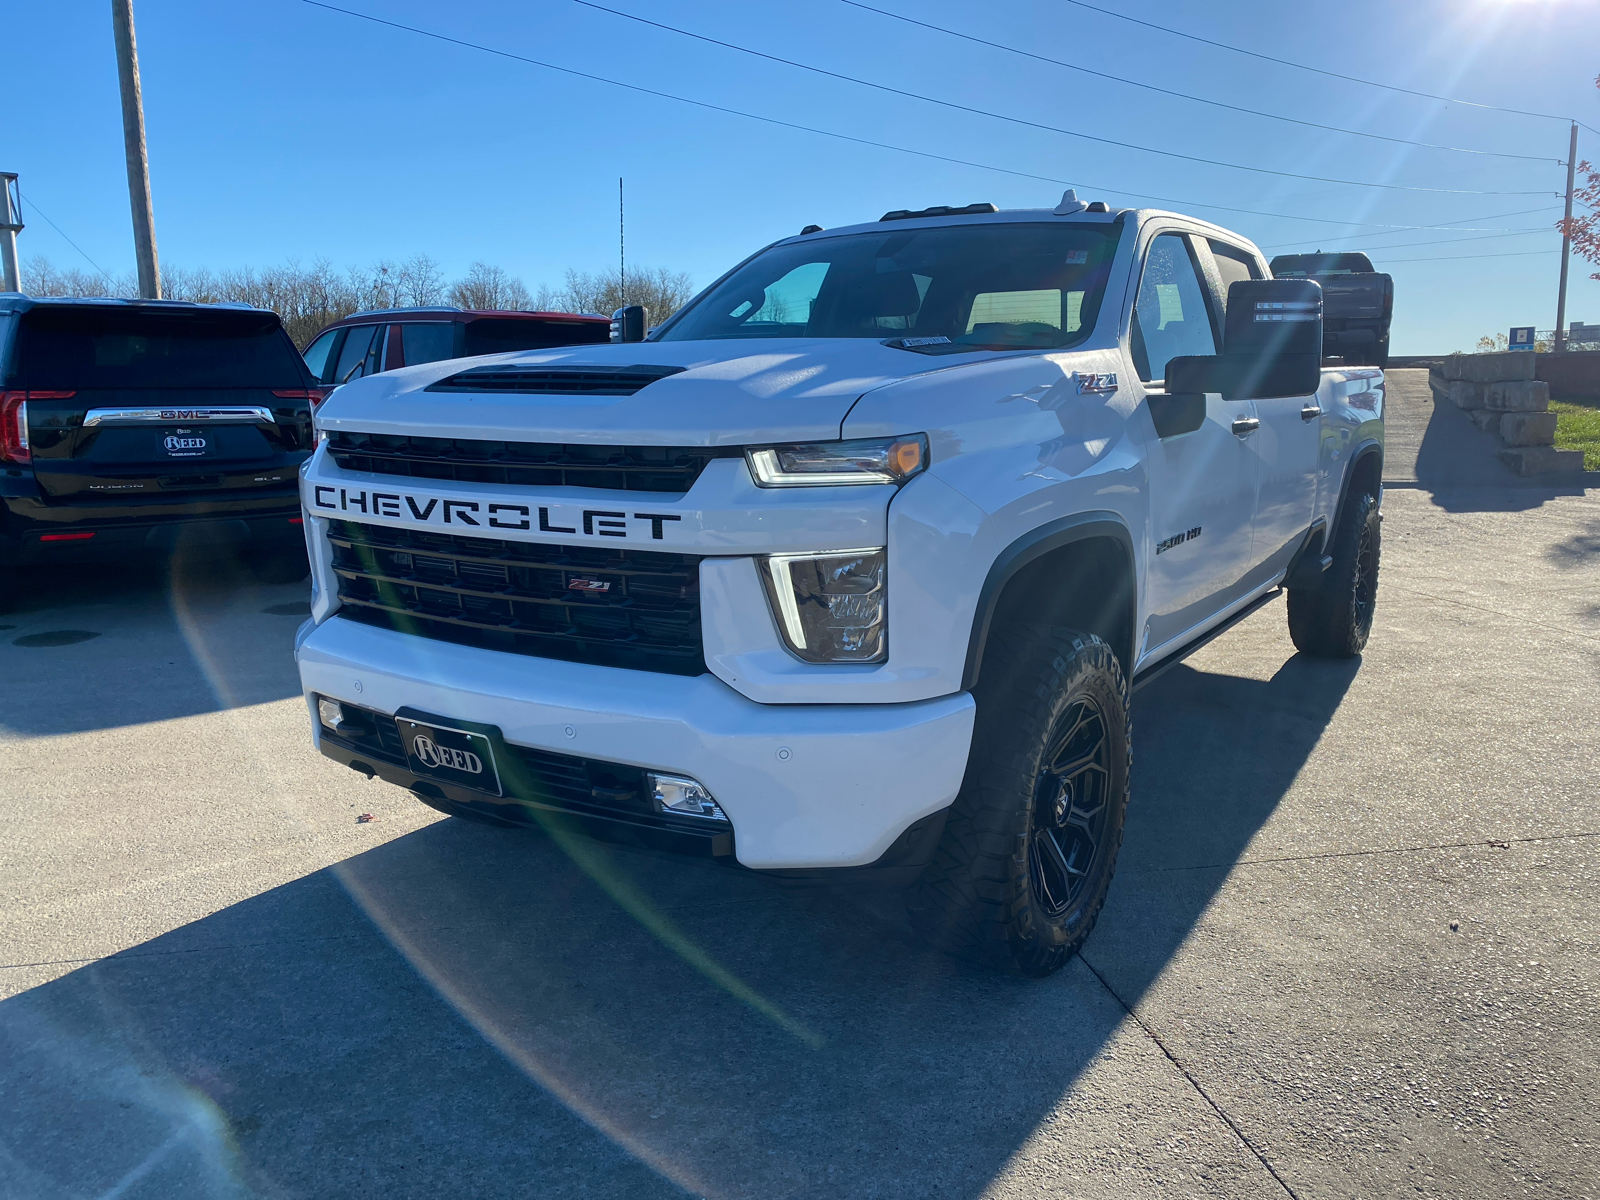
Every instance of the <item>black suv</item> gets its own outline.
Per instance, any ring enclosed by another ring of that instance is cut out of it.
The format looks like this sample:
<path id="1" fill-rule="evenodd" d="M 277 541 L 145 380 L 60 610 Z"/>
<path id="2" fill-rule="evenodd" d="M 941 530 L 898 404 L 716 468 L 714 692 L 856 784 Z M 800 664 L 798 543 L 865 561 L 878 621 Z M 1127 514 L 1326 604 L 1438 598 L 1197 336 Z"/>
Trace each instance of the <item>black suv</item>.
<path id="1" fill-rule="evenodd" d="M 313 448 L 312 408 L 323 396 L 275 313 L 240 306 L 100 299 L 41 299 L 12 293 L 0 295 L 0 595 L 16 587 L 17 565 L 163 555 L 182 545 L 232 545 L 264 580 L 288 582 L 307 573 L 298 495 L 298 468 Z"/>

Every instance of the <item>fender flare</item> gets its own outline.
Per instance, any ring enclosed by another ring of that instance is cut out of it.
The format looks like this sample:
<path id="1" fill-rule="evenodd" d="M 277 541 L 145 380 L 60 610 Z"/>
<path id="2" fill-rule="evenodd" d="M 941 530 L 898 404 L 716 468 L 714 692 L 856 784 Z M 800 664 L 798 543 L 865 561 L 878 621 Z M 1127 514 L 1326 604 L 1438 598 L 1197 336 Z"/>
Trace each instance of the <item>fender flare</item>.
<path id="1" fill-rule="evenodd" d="M 1379 498 L 1381 505 L 1383 443 L 1375 438 L 1369 438 L 1358 444 L 1354 451 L 1348 456 L 1342 477 L 1337 505 L 1332 510 L 1328 533 L 1324 545 L 1331 546 L 1338 531 L 1338 522 L 1348 496 L 1349 487 L 1358 466 L 1367 458 L 1377 456 L 1379 480 L 1378 486 Z"/>
<path id="2" fill-rule="evenodd" d="M 1068 545 L 1093 538 L 1108 537 L 1118 542 L 1126 552 L 1131 567 L 1136 564 L 1132 535 L 1122 517 L 1109 509 L 1081 513 L 1048 522 L 1020 536 L 1003 549 L 992 562 L 979 595 L 968 645 L 961 687 L 969 692 L 977 682 L 987 638 L 998 601 L 1007 583 L 1022 569 L 1042 557 Z"/>

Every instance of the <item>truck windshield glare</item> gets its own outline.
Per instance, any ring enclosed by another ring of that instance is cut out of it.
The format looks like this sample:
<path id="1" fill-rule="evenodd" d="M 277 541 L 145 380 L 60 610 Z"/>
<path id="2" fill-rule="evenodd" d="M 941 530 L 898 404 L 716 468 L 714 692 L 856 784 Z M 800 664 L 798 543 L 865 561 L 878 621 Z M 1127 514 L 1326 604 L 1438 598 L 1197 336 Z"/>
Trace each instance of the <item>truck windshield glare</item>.
<path id="1" fill-rule="evenodd" d="M 1074 345 L 1094 328 L 1121 228 L 1083 225 L 1009 223 L 876 232 L 817 239 L 779 246 L 755 257 L 694 303 L 656 336 L 662 341 L 750 338 L 944 338 L 954 345 L 979 349 L 1050 349 Z"/>

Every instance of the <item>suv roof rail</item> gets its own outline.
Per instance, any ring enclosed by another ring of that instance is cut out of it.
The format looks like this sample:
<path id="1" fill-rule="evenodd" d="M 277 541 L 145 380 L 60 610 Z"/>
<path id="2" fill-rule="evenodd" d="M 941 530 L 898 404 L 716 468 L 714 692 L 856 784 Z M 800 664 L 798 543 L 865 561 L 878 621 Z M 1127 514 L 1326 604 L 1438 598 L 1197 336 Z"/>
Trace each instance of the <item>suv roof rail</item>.
<path id="1" fill-rule="evenodd" d="M 452 305 L 434 305 L 432 306 L 405 306 L 358 311 L 350 314 L 345 319 L 401 313 L 436 312 L 464 312 L 460 307 Z"/>
<path id="2" fill-rule="evenodd" d="M 880 218 L 880 222 L 886 221 L 940 216 L 990 214 L 1000 211 L 994 203 L 984 202 L 957 207 L 945 205 L 938 205 L 920 210 L 893 210 L 886 213 Z"/>

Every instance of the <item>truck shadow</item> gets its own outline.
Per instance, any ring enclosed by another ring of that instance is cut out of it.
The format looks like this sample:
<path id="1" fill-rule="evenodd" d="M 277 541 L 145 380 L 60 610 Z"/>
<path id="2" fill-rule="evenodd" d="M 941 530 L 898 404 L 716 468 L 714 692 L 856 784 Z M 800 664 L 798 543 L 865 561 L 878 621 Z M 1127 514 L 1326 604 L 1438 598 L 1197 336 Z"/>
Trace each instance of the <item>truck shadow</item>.
<path id="1" fill-rule="evenodd" d="M 98 1192 L 134 1178 L 126 1194 L 508 1194 L 642 1196 L 978 1195 L 1043 1123 L 1123 1119 L 1059 1104 L 1188 936 L 1228 873 L 1287 792 L 1341 702 L 1358 666 L 1292 658 L 1267 682 L 1177 668 L 1138 697 L 1135 796 L 1118 882 L 1085 956 L 1116 995 L 1078 961 L 1043 983 L 1007 978 L 928 952 L 916 942 L 895 897 L 787 889 L 741 870 L 445 820 L 0 1002 L 0 1086 L 11 1101 L 0 1123 L 0 1170 L 39 1194 Z M 1153 1054 L 1141 1070 L 1167 1071 Z"/>
<path id="2" fill-rule="evenodd" d="M 292 653 L 295 628 L 309 613 L 309 584 L 262 585 L 224 548 L 181 553 L 169 561 L 134 564 L 65 566 L 31 569 L 26 573 L 24 597 L 12 611 L 0 614 L 0 669 L 8 682 L 0 692 L 0 730 L 23 735 L 54 735 L 140 724 L 283 699 L 301 693 Z"/>

